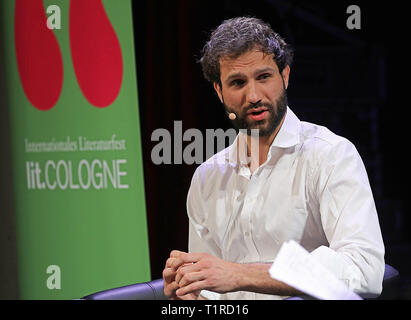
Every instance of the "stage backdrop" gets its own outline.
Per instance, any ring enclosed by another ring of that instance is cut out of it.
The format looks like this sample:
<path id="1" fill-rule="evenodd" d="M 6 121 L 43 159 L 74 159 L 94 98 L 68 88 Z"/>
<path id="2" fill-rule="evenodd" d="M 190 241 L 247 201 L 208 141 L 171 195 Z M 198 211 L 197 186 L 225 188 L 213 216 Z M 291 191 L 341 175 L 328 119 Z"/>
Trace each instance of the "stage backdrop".
<path id="1" fill-rule="evenodd" d="M 130 0 L 51 0 L 1 0 L 1 29 L 4 41 L 6 72 L 9 111 L 11 119 L 12 152 L 16 217 L 20 294 L 22 299 L 73 299 L 97 291 L 123 285 L 150 280 L 150 272 L 139 120 L 131 4 Z"/>

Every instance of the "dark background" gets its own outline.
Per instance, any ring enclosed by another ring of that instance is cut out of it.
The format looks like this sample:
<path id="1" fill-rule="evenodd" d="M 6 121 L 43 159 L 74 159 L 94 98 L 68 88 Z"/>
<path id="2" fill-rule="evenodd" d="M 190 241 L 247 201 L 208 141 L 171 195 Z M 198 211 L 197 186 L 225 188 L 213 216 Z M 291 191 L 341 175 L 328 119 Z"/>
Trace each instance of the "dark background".
<path id="1" fill-rule="evenodd" d="M 407 91 L 408 79 L 407 8 L 393 2 L 383 4 L 371 1 L 261 1 L 229 0 L 163 1 L 133 1 L 133 9 L 143 151 L 152 278 L 160 278 L 166 259 L 172 249 L 187 250 L 188 224 L 186 213 L 186 196 L 196 165 L 170 164 L 155 165 L 151 160 L 151 150 L 159 142 L 151 140 L 151 133 L 158 128 L 166 128 L 173 135 L 173 122 L 182 120 L 183 132 L 190 128 L 198 128 L 205 134 L 205 129 L 230 128 L 230 124 L 210 84 L 203 78 L 199 59 L 201 50 L 211 31 L 225 19 L 243 15 L 258 17 L 267 22 L 295 48 L 295 56 L 291 71 L 288 93 L 289 105 L 300 119 L 322 125 L 352 141 L 356 146 L 366 166 L 373 191 L 386 247 L 386 261 L 401 271 L 402 287 L 398 297 L 411 298 L 410 282 L 411 266 L 411 225 L 409 201 L 405 201 L 409 189 L 405 175 L 408 161 L 408 110 Z M 361 30 L 349 30 L 346 26 L 347 6 L 357 4 L 361 10 Z"/>

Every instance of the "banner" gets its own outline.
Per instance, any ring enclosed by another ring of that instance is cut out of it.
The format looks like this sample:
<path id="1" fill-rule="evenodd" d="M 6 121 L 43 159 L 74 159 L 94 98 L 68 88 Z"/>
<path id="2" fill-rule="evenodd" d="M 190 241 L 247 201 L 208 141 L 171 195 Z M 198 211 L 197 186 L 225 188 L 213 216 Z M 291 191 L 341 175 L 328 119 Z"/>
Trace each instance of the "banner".
<path id="1" fill-rule="evenodd" d="M 7 0 L 0 3 L 1 15 L 0 30 L 3 34 L 5 53 L 6 78 L 12 142 L 13 176 L 17 232 L 19 291 L 22 299 L 66 299 L 79 298 L 90 293 L 115 287 L 150 280 L 150 271 L 138 105 L 131 2 L 110 0 Z"/>

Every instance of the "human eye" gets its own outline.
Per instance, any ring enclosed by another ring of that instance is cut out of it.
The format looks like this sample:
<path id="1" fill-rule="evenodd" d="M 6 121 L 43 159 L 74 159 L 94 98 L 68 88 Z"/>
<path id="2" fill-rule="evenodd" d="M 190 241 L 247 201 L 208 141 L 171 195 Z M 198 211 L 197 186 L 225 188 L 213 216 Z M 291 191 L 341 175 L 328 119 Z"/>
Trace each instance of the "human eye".
<path id="1" fill-rule="evenodd" d="M 264 74 L 260 74 L 257 78 L 257 80 L 265 80 L 271 77 L 272 76 L 271 73 L 262 73 Z"/>
<path id="2" fill-rule="evenodd" d="M 245 81 L 241 79 L 235 79 L 230 82 L 230 86 L 235 87 L 242 87 L 245 83 Z"/>

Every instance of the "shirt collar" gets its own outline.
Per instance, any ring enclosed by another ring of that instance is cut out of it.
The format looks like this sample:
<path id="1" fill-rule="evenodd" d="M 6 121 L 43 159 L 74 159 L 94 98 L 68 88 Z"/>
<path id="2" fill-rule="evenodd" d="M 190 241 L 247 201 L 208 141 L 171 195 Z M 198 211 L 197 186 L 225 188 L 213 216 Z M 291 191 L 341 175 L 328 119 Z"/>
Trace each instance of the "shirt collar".
<path id="1" fill-rule="evenodd" d="M 271 148 L 274 147 L 287 148 L 292 147 L 296 145 L 300 142 L 300 136 L 301 122 L 289 107 L 287 105 L 287 110 L 284 121 L 280 129 L 271 146 Z"/>
<path id="2" fill-rule="evenodd" d="M 292 147 L 296 145 L 300 142 L 300 138 L 301 122 L 289 107 L 287 105 L 287 109 L 284 121 L 278 133 L 270 147 L 270 153 L 275 147 L 282 148 L 288 148 Z M 225 159 L 230 162 L 231 165 L 236 166 L 238 163 L 238 147 L 241 141 L 244 141 L 243 133 L 239 132 L 233 143 L 230 147 L 228 157 Z"/>

